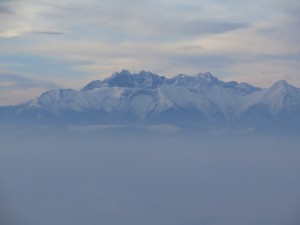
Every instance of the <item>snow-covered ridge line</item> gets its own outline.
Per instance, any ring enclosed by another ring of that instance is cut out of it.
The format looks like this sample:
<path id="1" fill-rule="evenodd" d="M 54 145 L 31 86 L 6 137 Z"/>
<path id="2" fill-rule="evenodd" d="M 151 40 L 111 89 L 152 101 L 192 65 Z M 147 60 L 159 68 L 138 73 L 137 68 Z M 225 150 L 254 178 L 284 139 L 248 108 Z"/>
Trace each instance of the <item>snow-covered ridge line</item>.
<path id="1" fill-rule="evenodd" d="M 131 73 L 127 70 L 123 70 L 120 72 L 116 72 L 109 77 L 103 80 L 96 80 L 91 82 L 82 88 L 83 91 L 86 91 L 98 88 L 105 87 L 118 87 L 139 88 L 143 88 L 150 89 L 157 88 L 163 85 L 180 86 L 193 87 L 195 88 L 219 85 L 228 88 L 233 88 L 247 94 L 251 93 L 255 91 L 261 90 L 261 88 L 253 86 L 247 83 L 239 83 L 235 81 L 227 82 L 222 81 L 215 77 L 209 72 L 201 73 L 194 76 L 190 76 L 182 74 L 180 74 L 171 78 L 167 78 L 150 72 L 142 71 L 139 73 Z"/>
<path id="2" fill-rule="evenodd" d="M 170 78 L 143 71 L 137 74 L 132 74 L 128 71 L 124 70 L 101 81 L 92 81 L 80 90 L 63 89 L 48 91 L 36 98 L 26 103 L 10 107 L 0 107 L 1 121 L 32 121 L 39 123 L 49 122 L 76 125 L 110 125 L 114 124 L 145 125 L 156 125 L 163 124 L 201 127 L 206 126 L 245 126 L 252 127 L 275 123 L 292 124 L 300 127 L 300 89 L 289 84 L 285 81 L 279 81 L 266 90 L 246 83 L 239 83 L 234 81 L 226 82 L 220 80 L 209 73 L 201 73 L 194 76 L 180 75 Z"/>

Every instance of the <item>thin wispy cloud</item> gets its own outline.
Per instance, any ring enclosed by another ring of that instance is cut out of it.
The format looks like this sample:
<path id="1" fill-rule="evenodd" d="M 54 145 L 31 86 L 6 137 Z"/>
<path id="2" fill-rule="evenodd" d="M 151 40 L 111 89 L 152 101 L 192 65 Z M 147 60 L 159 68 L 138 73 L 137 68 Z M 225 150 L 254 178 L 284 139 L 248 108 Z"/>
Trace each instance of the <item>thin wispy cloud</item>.
<path id="1" fill-rule="evenodd" d="M 0 74 L 0 105 L 4 105 L 15 104 L 19 103 L 22 101 L 26 101 L 30 99 L 30 98 L 34 96 L 38 96 L 42 91 L 45 91 L 51 89 L 56 89 L 59 87 L 57 84 L 47 81 L 32 79 L 20 75 L 14 74 Z M 2 97 L 2 96 L 6 96 L 7 97 Z"/>
<path id="2" fill-rule="evenodd" d="M 53 88 L 57 88 L 58 86 L 53 83 L 44 81 L 40 81 L 27 78 L 19 75 L 13 74 L 0 74 L 0 84 L 1 90 L 6 89 L 24 88 L 41 87 Z"/>

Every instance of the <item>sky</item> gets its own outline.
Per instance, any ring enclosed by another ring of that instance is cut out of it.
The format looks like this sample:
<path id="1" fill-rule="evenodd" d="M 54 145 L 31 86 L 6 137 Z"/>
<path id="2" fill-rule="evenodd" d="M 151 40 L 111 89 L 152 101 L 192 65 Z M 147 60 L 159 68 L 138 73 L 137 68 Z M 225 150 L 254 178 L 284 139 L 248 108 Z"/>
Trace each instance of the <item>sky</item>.
<path id="1" fill-rule="evenodd" d="M 283 79 L 300 88 L 300 29 L 300 0 L 255 0 L 251 1 L 215 0 L 206 1 L 200 0 L 84 0 L 0 0 L 0 105 L 16 104 L 32 98 L 49 89 L 64 88 L 79 89 L 92 80 L 105 78 L 115 72 L 125 69 L 135 72 L 144 70 L 170 77 L 181 73 L 191 75 L 203 72 L 210 72 L 220 79 L 248 82 L 261 87 L 268 87 L 278 80 Z"/>

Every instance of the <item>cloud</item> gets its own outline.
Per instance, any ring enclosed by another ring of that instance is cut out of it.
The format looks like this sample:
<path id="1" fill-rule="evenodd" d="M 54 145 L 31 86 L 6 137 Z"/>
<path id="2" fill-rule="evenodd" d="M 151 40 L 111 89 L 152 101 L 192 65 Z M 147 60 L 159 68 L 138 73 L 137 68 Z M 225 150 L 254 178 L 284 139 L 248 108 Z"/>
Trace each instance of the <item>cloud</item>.
<path id="1" fill-rule="evenodd" d="M 25 1 L 15 0 L 9 1 L 5 0 L 2 4 L 0 2 L 0 9 L 2 8 L 4 12 L 8 12 L 1 15 L 0 26 L 0 37 L 5 38 L 18 37 L 26 35 L 43 34 L 51 35 L 55 35 L 65 33 L 62 31 L 57 29 L 57 26 L 49 20 L 46 19 L 46 15 L 50 12 L 57 10 L 55 7 L 51 7 L 50 5 L 38 4 L 32 1 Z"/>
<path id="2" fill-rule="evenodd" d="M 120 38 L 143 38 L 168 39 L 177 37 L 187 37 L 212 33 L 220 33 L 245 27 L 248 24 L 241 22 L 239 23 L 226 20 L 208 20 L 201 14 L 190 13 L 190 7 L 179 8 L 182 2 L 175 3 L 176 7 L 172 6 L 166 1 L 159 2 L 155 1 L 138 1 L 133 0 L 129 2 L 119 1 L 102 1 L 101 4 L 93 1 L 89 1 L 84 5 L 78 1 L 71 1 L 69 5 L 66 3 L 70 2 L 66 0 L 59 3 L 53 3 L 49 1 L 39 2 L 17 1 L 13 4 L 16 11 L 16 15 L 10 18 L 9 26 L 2 33 L 7 34 L 16 33 L 16 31 L 26 31 L 22 33 L 38 30 L 43 30 L 47 27 L 46 31 L 51 27 L 50 31 L 53 30 L 63 33 L 67 30 L 71 30 L 74 34 L 81 36 L 88 34 L 92 37 L 101 35 L 101 38 L 105 37 L 113 39 L 117 36 Z M 209 12 L 204 13 L 206 16 Z M 28 14 L 32 15 L 29 18 Z"/>
<path id="3" fill-rule="evenodd" d="M 59 86 L 51 82 L 39 80 L 32 79 L 24 76 L 13 74 L 0 74 L 0 105 L 16 104 L 25 101 L 29 100 L 40 94 L 44 91 L 51 89 L 55 89 Z"/>
<path id="4" fill-rule="evenodd" d="M 196 22 L 192 22 L 183 24 L 182 28 L 182 32 L 184 32 L 188 34 L 193 34 L 193 33 L 198 35 L 205 34 L 209 34 L 224 33 L 235 30 L 246 28 L 248 27 L 248 24 L 244 23 L 233 23 L 219 22 L 215 22 L 207 21 L 209 22 L 199 21 L 194 21 Z"/>
<path id="5" fill-rule="evenodd" d="M 0 15 L 3 14 L 14 14 L 14 11 L 8 6 L 0 2 Z"/>
<path id="6" fill-rule="evenodd" d="M 114 0 L 92 1 L 67 0 L 55 1 L 46 0 L 26 1 L 5 1 L 4 7 L 12 10 L 15 14 L 0 14 L 4 18 L 0 20 L 1 63 L 2 71 L 14 74 L 21 74 L 33 76 L 38 79 L 44 76 L 47 80 L 56 79 L 72 88 L 82 86 L 91 79 L 100 79 L 125 68 L 135 72 L 145 69 L 160 74 L 170 76 L 179 73 L 193 74 L 205 71 L 216 73 L 225 78 L 237 78 L 242 81 L 251 77 L 256 81 L 263 80 L 256 77 L 269 77 L 259 85 L 266 85 L 278 77 L 292 77 L 295 82 L 300 84 L 300 80 L 297 70 L 300 64 L 298 58 L 300 51 L 299 43 L 300 33 L 298 28 L 299 22 L 299 2 L 292 0 L 282 1 L 278 0 L 244 1 L 221 1 L 215 0 L 207 2 L 203 1 L 163 0 L 132 0 L 128 1 Z M 17 57 L 7 61 L 12 55 L 23 55 L 22 59 Z M 42 60 L 31 60 L 33 56 Z"/>
<path id="7" fill-rule="evenodd" d="M 9 31 L 0 33 L 0 38 L 12 38 L 24 36 L 33 35 L 62 35 L 65 33 L 60 31 L 44 30 L 45 31 L 39 30 L 26 30 L 28 31 L 22 30 L 13 30 Z"/>
<path id="8" fill-rule="evenodd" d="M 50 30 L 46 31 L 32 31 L 31 33 L 35 34 L 48 35 L 61 35 L 65 33 L 63 32 L 55 31 L 51 31 Z"/>
<path id="9" fill-rule="evenodd" d="M 45 81 L 41 81 L 32 79 L 22 76 L 14 74 L 0 74 L 0 86 L 1 90 L 6 89 L 24 88 L 25 89 L 37 87 L 43 87 L 51 89 L 52 88 L 57 88 L 57 85 L 53 84 L 55 83 Z"/>

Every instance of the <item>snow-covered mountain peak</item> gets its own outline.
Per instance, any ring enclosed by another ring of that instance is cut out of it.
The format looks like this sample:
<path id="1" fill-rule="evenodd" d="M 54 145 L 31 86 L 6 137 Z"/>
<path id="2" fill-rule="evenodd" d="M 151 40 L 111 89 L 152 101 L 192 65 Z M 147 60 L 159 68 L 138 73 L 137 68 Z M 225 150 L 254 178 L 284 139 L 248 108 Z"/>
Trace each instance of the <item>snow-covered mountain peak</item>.
<path id="1" fill-rule="evenodd" d="M 165 77 L 154 74 L 150 72 L 144 71 L 144 70 L 139 73 L 135 74 L 133 74 L 126 70 L 122 70 L 120 73 L 116 72 L 110 77 L 103 80 L 104 83 L 108 84 L 108 86 L 115 87 L 139 88 L 155 88 L 160 85 L 161 85 L 165 78 Z"/>
<path id="2" fill-rule="evenodd" d="M 123 70 L 120 72 L 116 72 L 114 73 L 109 77 L 103 80 L 103 82 L 109 84 L 111 86 L 124 86 L 131 80 L 133 75 L 127 70 Z"/>
<path id="3" fill-rule="evenodd" d="M 204 73 L 200 73 L 196 75 L 192 76 L 181 74 L 178 75 L 169 79 L 168 82 L 169 84 L 177 86 L 183 86 L 197 88 L 207 88 L 216 85 L 220 83 L 220 81 L 210 73 L 208 72 Z"/>
<path id="4" fill-rule="evenodd" d="M 269 88 L 261 92 L 261 97 L 259 101 L 259 102 L 264 104 L 264 105 L 268 106 L 269 110 L 272 115 L 278 115 L 279 113 L 288 112 L 295 112 L 300 105 L 300 89 L 293 86 L 289 84 L 285 81 L 284 80 L 280 80 L 275 83 Z"/>
<path id="5" fill-rule="evenodd" d="M 130 73 L 130 71 L 123 69 L 125 70 L 123 70 L 120 72 L 115 72 L 109 77 L 105 79 L 112 79 L 120 77 L 129 77 L 133 75 Z"/>
<path id="6" fill-rule="evenodd" d="M 298 96 L 299 94 L 299 88 L 294 87 L 284 80 L 280 80 L 276 82 L 268 89 L 268 91 L 266 92 L 271 93 L 274 95 L 281 95 Z"/>
<path id="7" fill-rule="evenodd" d="M 276 82 L 271 86 L 270 90 L 272 90 L 279 89 L 283 91 L 287 91 L 290 87 L 292 85 L 288 84 L 285 80 L 280 80 Z"/>
<path id="8" fill-rule="evenodd" d="M 222 81 L 215 77 L 210 73 L 208 72 L 204 72 L 206 73 L 200 73 L 194 76 L 190 76 L 182 74 L 180 74 L 174 77 L 169 79 L 168 82 L 169 84 L 177 86 L 183 86 L 197 89 L 200 91 L 205 91 L 209 89 L 209 88 L 218 87 L 225 88 L 234 92 L 238 94 L 245 95 L 250 94 L 254 92 L 262 90 L 261 88 L 253 86 L 247 83 L 239 83 L 235 81 L 226 82 Z"/>
<path id="9" fill-rule="evenodd" d="M 187 88 L 191 88 L 196 89 L 199 91 L 204 91 L 215 86 L 221 86 L 219 87 L 230 89 L 235 92 L 240 94 L 245 95 L 252 93 L 256 91 L 261 90 L 261 88 L 255 87 L 249 84 L 245 83 L 239 83 L 234 81 L 228 82 L 222 81 L 215 77 L 209 72 L 201 73 L 197 74 L 193 76 L 181 74 L 175 76 L 171 78 L 167 78 L 147 71 L 142 70 L 141 72 L 132 74 L 127 70 L 123 70 L 120 72 L 116 72 L 109 77 L 103 80 L 104 81 L 96 80 L 91 82 L 81 89 L 84 91 L 87 91 L 103 87 L 118 87 L 131 88 L 154 89 L 159 87 L 162 85 L 179 86 L 183 86 Z"/>
<path id="10" fill-rule="evenodd" d="M 204 80 L 210 83 L 218 83 L 219 80 L 215 77 L 209 72 L 204 72 L 206 73 L 200 73 L 195 76 L 196 77 L 199 79 Z"/>
<path id="11" fill-rule="evenodd" d="M 85 91 L 87 91 L 99 88 L 106 86 L 106 83 L 103 82 L 99 80 L 95 80 L 93 81 L 92 81 L 85 86 L 80 90 Z"/>

